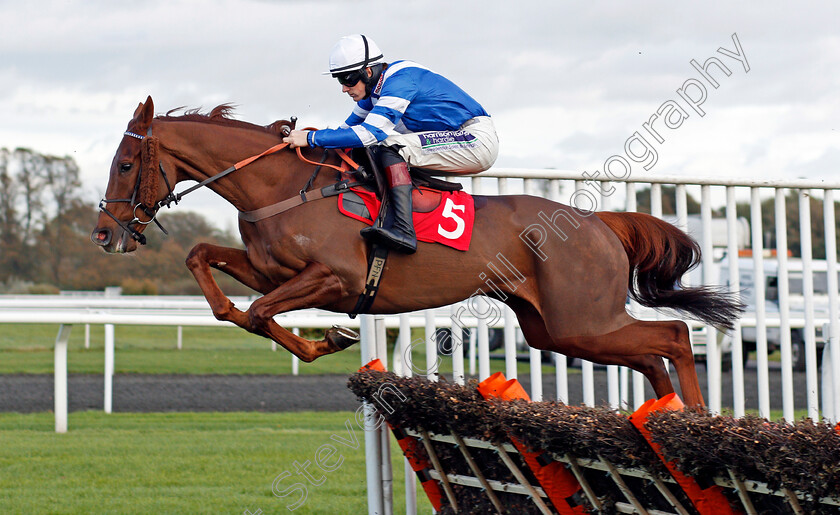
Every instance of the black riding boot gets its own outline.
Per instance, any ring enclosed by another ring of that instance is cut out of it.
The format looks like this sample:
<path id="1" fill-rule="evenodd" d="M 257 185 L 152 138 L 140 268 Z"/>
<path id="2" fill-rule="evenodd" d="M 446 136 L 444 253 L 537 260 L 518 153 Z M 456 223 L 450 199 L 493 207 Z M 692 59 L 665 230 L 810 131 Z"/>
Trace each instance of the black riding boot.
<path id="1" fill-rule="evenodd" d="M 390 188 L 389 199 L 385 216 L 382 227 L 373 226 L 362 229 L 361 234 L 364 238 L 386 246 L 391 249 L 409 254 L 416 252 L 417 242 L 412 217 L 412 184 L 406 163 L 400 159 L 399 162 L 385 166 L 385 172 Z"/>

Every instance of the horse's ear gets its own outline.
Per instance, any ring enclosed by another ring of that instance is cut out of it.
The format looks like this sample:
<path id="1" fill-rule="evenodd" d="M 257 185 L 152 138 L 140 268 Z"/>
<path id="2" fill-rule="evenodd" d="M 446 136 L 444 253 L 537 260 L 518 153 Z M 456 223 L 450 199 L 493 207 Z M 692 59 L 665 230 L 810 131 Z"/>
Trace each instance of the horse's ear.
<path id="1" fill-rule="evenodd" d="M 148 127 L 150 125 L 154 115 L 154 105 L 151 96 L 148 96 L 146 102 L 142 104 L 142 108 L 138 108 L 139 111 L 140 109 L 139 118 L 136 114 L 137 119 L 144 127 Z"/>
<path id="2" fill-rule="evenodd" d="M 133 115 L 133 119 L 137 122 L 146 123 L 150 123 L 152 118 L 154 114 L 154 107 L 153 102 L 151 96 L 148 96 L 146 101 L 144 104 L 143 102 L 139 103 Z"/>

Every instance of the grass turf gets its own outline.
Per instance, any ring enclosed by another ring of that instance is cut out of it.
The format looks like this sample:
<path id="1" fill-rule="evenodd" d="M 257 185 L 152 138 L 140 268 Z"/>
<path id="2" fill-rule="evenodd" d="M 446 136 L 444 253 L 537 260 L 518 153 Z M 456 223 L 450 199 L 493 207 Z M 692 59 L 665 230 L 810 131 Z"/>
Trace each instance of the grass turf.
<path id="1" fill-rule="evenodd" d="M 246 513 L 284 513 L 306 494 L 296 513 L 316 514 L 365 513 L 367 509 L 364 460 L 364 431 L 356 424 L 353 412 L 104 414 L 97 412 L 70 413 L 68 434 L 55 434 L 52 414 L 0 413 L 0 513 Z M 403 468 L 399 460 L 394 459 L 394 488 L 396 513 L 404 506 Z M 418 502 L 421 513 L 432 511 L 418 484 Z M 392 456 L 401 455 L 392 438 Z"/>
<path id="2" fill-rule="evenodd" d="M 183 327 L 181 351 L 176 348 L 177 328 L 164 326 L 116 326 L 115 331 L 115 373 L 162 374 L 292 374 L 292 355 L 281 348 L 272 353 L 270 341 L 234 327 L 211 328 L 203 327 Z M 0 328 L 0 374 L 53 374 L 54 342 L 59 328 L 58 324 L 3 324 Z M 84 347 L 85 333 L 83 326 L 73 327 L 68 345 L 68 373 L 101 374 L 104 369 L 104 331 L 102 325 L 93 325 L 90 329 L 90 348 Z M 300 374 L 353 374 L 361 364 L 360 345 L 355 345 L 343 351 L 320 358 L 311 363 L 299 363 Z M 426 366 L 425 344 L 413 346 L 412 360 L 416 369 L 424 370 Z M 492 359 L 491 372 L 504 371 L 504 359 Z M 441 373 L 451 373 L 451 359 L 441 359 Z M 528 362 L 519 362 L 518 368 L 520 375 L 529 373 Z M 423 330 L 415 330 L 412 335 L 412 343 L 423 337 Z M 308 338 L 323 338 L 322 331 L 313 331 Z M 544 364 L 543 373 L 552 373 L 553 368 Z M 577 373 L 573 368 L 569 373 Z"/>

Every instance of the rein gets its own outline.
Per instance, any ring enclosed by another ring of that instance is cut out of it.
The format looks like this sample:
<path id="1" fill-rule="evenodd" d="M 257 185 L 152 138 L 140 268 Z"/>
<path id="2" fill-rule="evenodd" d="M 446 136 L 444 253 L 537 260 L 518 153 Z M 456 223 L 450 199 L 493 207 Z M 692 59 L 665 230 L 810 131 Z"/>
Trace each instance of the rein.
<path id="1" fill-rule="evenodd" d="M 147 225 L 153 222 L 166 234 L 168 233 L 156 218 L 161 207 L 171 207 L 172 202 L 177 205 L 184 196 L 198 189 L 241 169 L 259 159 L 289 147 L 289 143 L 283 143 L 273 146 L 262 152 L 242 160 L 230 167 L 178 193 L 174 193 L 161 162 L 157 160 L 157 166 L 167 187 L 167 196 L 156 202 L 152 201 L 145 203 L 137 198 L 140 193 L 144 172 L 143 163 L 151 160 L 152 153 L 156 156 L 158 140 L 152 137 L 152 129 L 150 125 L 145 136 L 127 130 L 123 134 L 142 141 L 141 158 L 141 168 L 131 198 L 117 199 L 100 199 L 99 210 L 111 218 L 140 245 L 146 245 L 146 237 L 134 228 L 134 224 Z M 299 160 L 316 166 L 315 172 L 301 191 L 299 196 L 249 212 L 240 212 L 240 218 L 249 221 L 256 221 L 279 213 L 306 202 L 337 194 L 357 184 L 345 180 L 318 190 L 307 197 L 306 192 L 311 185 L 321 167 L 325 166 L 344 174 L 351 169 L 358 169 L 359 165 L 344 152 L 336 152 L 342 160 L 341 167 L 324 162 L 327 154 L 325 153 L 320 164 L 303 156 L 300 146 L 296 151 Z M 125 202 L 133 205 L 133 219 L 127 223 L 120 220 L 107 208 L 107 203 Z M 144 222 L 136 215 L 138 207 L 150 219 Z"/>
<path id="2" fill-rule="evenodd" d="M 198 189 L 224 177 L 235 171 L 239 170 L 248 165 L 261 158 L 275 153 L 288 147 L 290 143 L 281 143 L 266 150 L 261 153 L 242 160 L 225 170 L 215 175 L 211 176 L 197 184 L 179 193 L 175 194 L 171 192 L 165 198 L 158 202 L 157 209 L 164 206 L 169 207 L 171 203 L 177 204 L 184 196 Z M 349 168 L 346 166 L 352 166 L 357 168 L 358 166 L 351 158 L 342 152 L 338 152 L 339 156 L 343 159 L 345 166 L 339 167 L 331 164 L 314 162 L 303 156 L 299 146 L 296 150 L 299 159 L 307 163 L 319 166 L 325 166 L 342 173 L 346 172 Z"/>

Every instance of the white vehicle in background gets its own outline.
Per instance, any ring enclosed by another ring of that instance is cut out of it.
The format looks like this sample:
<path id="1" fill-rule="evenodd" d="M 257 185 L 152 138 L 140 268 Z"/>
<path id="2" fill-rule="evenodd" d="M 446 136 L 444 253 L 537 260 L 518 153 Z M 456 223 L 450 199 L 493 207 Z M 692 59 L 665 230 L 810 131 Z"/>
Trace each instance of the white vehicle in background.
<path id="1" fill-rule="evenodd" d="M 794 370 L 804 371 L 806 366 L 804 329 L 802 322 L 805 316 L 805 299 L 803 293 L 803 265 L 801 259 L 788 257 L 789 310 L 791 322 L 790 334 L 791 338 L 792 360 Z M 765 293 L 765 316 L 768 321 L 766 330 L 768 350 L 771 353 L 780 349 L 781 335 L 778 325 L 779 317 L 778 261 L 776 257 L 764 258 L 764 274 L 763 281 Z M 814 318 L 818 320 L 828 320 L 827 263 L 823 260 L 811 260 L 814 296 Z M 738 260 L 740 285 L 742 301 L 747 305 L 744 317 L 754 317 L 756 307 L 754 266 L 752 257 L 740 257 Z M 742 332 L 744 364 L 750 352 L 755 352 L 757 338 L 755 326 L 743 326 Z M 824 342 L 822 335 L 822 323 L 815 323 L 818 365 L 821 359 Z M 720 263 L 720 283 L 729 286 L 729 261 L 725 257 Z"/>
<path id="2" fill-rule="evenodd" d="M 789 311 L 791 322 L 791 335 L 793 370 L 805 371 L 805 343 L 803 323 L 805 315 L 805 303 L 803 294 L 802 261 L 797 258 L 788 258 L 789 294 Z M 778 271 L 778 260 L 774 255 L 764 258 L 765 315 L 768 322 L 766 332 L 769 353 L 779 350 L 781 342 L 779 324 Z M 812 263 L 814 294 L 814 311 L 817 354 L 818 363 L 821 358 L 824 341 L 822 337 L 822 325 L 828 318 L 827 265 L 825 261 L 813 259 Z M 729 260 L 726 254 L 728 225 L 725 219 L 713 218 L 710 232 L 713 263 L 713 268 L 710 275 L 716 278 L 716 283 L 728 287 L 729 283 Z M 755 283 L 753 257 L 738 257 L 740 290 L 746 307 L 743 319 L 755 319 Z M 737 218 L 735 242 L 739 252 L 749 253 L 751 236 L 749 222 L 744 218 Z M 706 331 L 702 328 L 693 328 L 691 333 L 696 362 L 706 361 Z M 743 324 L 742 330 L 744 364 L 751 353 L 756 351 L 756 326 Z M 717 332 L 717 339 L 720 345 L 722 367 L 725 371 L 731 368 L 731 336 Z M 703 227 L 699 215 L 689 215 L 684 225 L 688 233 L 703 245 Z M 687 273 L 686 284 L 695 285 L 704 283 L 703 265 Z M 664 217 L 668 221 L 679 226 L 675 217 Z"/>

